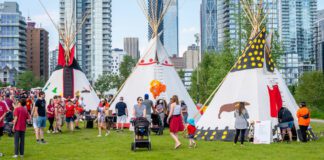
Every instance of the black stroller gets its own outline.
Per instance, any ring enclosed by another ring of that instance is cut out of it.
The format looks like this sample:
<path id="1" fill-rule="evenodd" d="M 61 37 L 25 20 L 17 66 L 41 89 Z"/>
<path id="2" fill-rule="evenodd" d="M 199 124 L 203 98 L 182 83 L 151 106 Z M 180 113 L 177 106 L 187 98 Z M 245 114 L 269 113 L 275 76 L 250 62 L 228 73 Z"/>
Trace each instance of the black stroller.
<path id="1" fill-rule="evenodd" d="M 149 129 L 150 124 L 148 120 L 145 118 L 138 118 L 133 121 L 134 126 L 134 142 L 132 142 L 131 146 L 131 150 L 134 151 L 136 151 L 137 148 L 146 148 L 149 150 L 151 150 L 151 145 Z M 138 137 L 143 137 L 141 138 L 136 138 Z"/>
<path id="2" fill-rule="evenodd" d="M 155 133 L 157 134 L 155 135 L 163 135 L 163 128 L 162 121 L 159 115 L 157 114 L 152 114 L 151 116 L 152 120 L 152 124 L 151 131 Z"/>

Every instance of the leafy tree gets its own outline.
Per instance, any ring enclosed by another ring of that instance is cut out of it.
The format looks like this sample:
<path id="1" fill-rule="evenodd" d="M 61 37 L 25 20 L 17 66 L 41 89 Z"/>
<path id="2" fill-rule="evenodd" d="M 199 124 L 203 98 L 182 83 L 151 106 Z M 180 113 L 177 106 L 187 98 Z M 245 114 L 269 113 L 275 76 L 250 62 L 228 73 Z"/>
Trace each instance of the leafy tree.
<path id="1" fill-rule="evenodd" d="M 118 88 L 118 87 L 120 80 L 118 75 L 106 74 L 100 76 L 99 77 L 95 83 L 94 86 L 94 88 L 102 94 L 106 91 L 108 91 L 112 89 Z"/>
<path id="2" fill-rule="evenodd" d="M 32 71 L 26 71 L 22 73 L 17 75 L 16 80 L 17 84 L 16 82 L 18 88 L 21 88 L 25 90 L 30 90 L 31 88 L 38 87 L 46 85 L 45 84 L 44 80 L 40 79 L 36 77 L 35 76 Z"/>
<path id="3" fill-rule="evenodd" d="M 120 65 L 119 72 L 120 70 L 120 82 L 121 82 L 119 86 L 118 84 L 118 89 L 122 83 L 128 78 L 136 64 L 136 62 L 131 56 L 127 55 L 125 57 L 124 55 L 123 61 Z"/>
<path id="4" fill-rule="evenodd" d="M 324 109 L 324 75 L 322 72 L 318 71 L 315 71 L 311 72 L 307 72 L 302 75 L 299 79 L 299 83 L 296 89 L 295 96 L 296 100 L 299 102 L 305 101 L 308 105 L 311 108 L 313 117 L 324 118 L 324 113 L 323 115 Z"/>
<path id="5" fill-rule="evenodd" d="M 0 83 L 0 87 L 6 87 L 10 85 L 9 83 L 3 83 L 1 80 Z"/>
<path id="6" fill-rule="evenodd" d="M 192 97 L 198 102 L 200 103 L 204 103 L 214 90 L 228 73 L 234 64 L 236 59 L 234 55 L 230 53 L 229 53 L 224 52 L 219 54 L 211 53 L 205 53 L 201 63 L 200 63 L 198 68 L 194 71 L 191 79 L 192 83 L 189 92 Z M 198 82 L 197 84 L 198 80 L 199 78 L 199 84 Z M 199 69 L 199 74 L 198 72 Z"/>
<path id="7" fill-rule="evenodd" d="M 183 80 L 185 76 L 185 74 L 184 70 L 180 69 L 178 72 L 179 77 Z"/>

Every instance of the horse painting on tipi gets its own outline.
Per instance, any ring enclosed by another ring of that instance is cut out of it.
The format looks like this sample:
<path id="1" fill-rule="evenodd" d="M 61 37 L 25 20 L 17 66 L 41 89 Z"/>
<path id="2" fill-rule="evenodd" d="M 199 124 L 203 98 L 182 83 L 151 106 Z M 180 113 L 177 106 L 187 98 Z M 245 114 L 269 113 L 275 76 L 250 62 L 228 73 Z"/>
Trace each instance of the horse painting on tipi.
<path id="1" fill-rule="evenodd" d="M 216 90 L 214 96 L 208 106 L 204 114 L 197 123 L 198 132 L 197 130 L 195 137 L 199 139 L 208 140 L 220 140 L 231 141 L 234 139 L 235 131 L 234 125 L 235 123 L 234 112 L 239 102 L 244 102 L 250 118 L 246 121 L 271 121 L 273 129 L 278 123 L 278 113 L 281 107 L 285 107 L 292 113 L 296 113 L 298 106 L 295 101 L 278 70 L 275 67 L 274 61 L 271 52 L 271 43 L 272 33 L 267 34 L 265 27 L 261 27 L 267 15 L 261 16 L 265 6 L 261 3 L 255 6 L 255 8 L 249 4 L 248 0 L 241 0 L 241 3 L 246 14 L 252 25 L 252 30 L 251 35 L 244 50 L 236 63 Z M 297 116 L 293 114 L 295 127 L 298 129 Z"/>

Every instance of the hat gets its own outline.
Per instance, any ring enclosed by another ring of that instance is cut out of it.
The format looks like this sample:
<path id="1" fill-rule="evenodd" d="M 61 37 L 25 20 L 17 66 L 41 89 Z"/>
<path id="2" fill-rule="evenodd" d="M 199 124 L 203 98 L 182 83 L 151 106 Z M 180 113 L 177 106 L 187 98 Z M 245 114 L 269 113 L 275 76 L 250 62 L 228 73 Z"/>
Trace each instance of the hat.
<path id="1" fill-rule="evenodd" d="M 193 126 L 195 126 L 195 120 L 191 118 L 191 119 L 188 120 L 188 123 Z"/>
<path id="2" fill-rule="evenodd" d="M 300 105 L 302 106 L 306 106 L 306 102 L 301 102 Z"/>
<path id="3" fill-rule="evenodd" d="M 144 97 L 145 99 L 149 99 L 149 95 L 147 94 L 145 94 Z"/>

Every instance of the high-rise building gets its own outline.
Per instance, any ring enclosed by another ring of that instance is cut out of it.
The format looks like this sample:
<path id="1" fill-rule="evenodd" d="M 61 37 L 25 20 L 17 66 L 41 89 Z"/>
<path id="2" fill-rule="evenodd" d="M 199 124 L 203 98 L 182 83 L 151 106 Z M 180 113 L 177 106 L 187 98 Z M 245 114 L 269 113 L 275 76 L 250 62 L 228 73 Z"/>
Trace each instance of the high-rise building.
<path id="1" fill-rule="evenodd" d="M 0 4 L 0 74 L 2 74 L 1 80 L 6 83 L 15 84 L 14 77 L 16 73 L 26 70 L 26 21 L 22 14 L 20 10 L 19 12 L 19 7 L 18 3 L 14 2 L 5 2 Z"/>
<path id="2" fill-rule="evenodd" d="M 263 0 L 264 8 L 266 8 L 265 12 L 268 12 L 266 21 L 267 23 L 267 31 L 273 31 L 274 34 L 278 35 L 277 40 L 281 42 L 284 53 L 280 59 L 280 70 L 287 84 L 289 85 L 297 83 L 300 75 L 305 71 L 310 71 L 315 69 L 315 49 L 314 36 L 316 16 L 317 0 Z M 225 42 L 229 42 L 234 43 L 234 49 L 239 52 L 243 48 L 246 41 L 245 39 L 241 38 L 243 25 L 239 15 L 245 14 L 243 10 L 243 6 L 239 3 L 239 0 L 202 0 L 201 11 L 201 38 L 202 52 L 210 50 L 221 51 L 223 48 Z M 259 0 L 253 0 L 254 4 L 258 4 Z"/>
<path id="3" fill-rule="evenodd" d="M 60 22 L 62 29 L 65 23 L 71 23 L 68 21 L 72 18 L 75 25 L 75 28 L 80 25 L 84 16 L 88 14 L 87 20 L 85 22 L 81 30 L 76 37 L 76 54 L 75 56 L 79 64 L 83 70 L 90 82 L 94 82 L 99 76 L 106 73 L 110 73 L 111 69 L 110 63 L 111 61 L 111 24 L 112 0 L 60 0 Z"/>
<path id="4" fill-rule="evenodd" d="M 126 53 L 134 59 L 137 60 L 140 58 L 139 45 L 139 39 L 136 37 L 125 37 L 124 40 L 124 49 Z"/>
<path id="5" fill-rule="evenodd" d="M 171 62 L 173 63 L 174 67 L 177 71 L 184 70 L 186 67 L 186 65 L 183 57 L 179 57 L 175 55 L 171 56 L 173 57 L 170 57 Z"/>
<path id="6" fill-rule="evenodd" d="M 35 27 L 36 23 L 35 22 L 31 22 L 29 18 L 28 20 L 27 25 L 27 70 L 28 70 L 32 71 L 35 77 L 47 80 L 49 75 L 48 70 L 48 59 L 49 61 L 48 52 L 49 45 L 48 42 L 49 40 L 48 33 L 45 29 L 41 28 L 37 28 Z"/>
<path id="7" fill-rule="evenodd" d="M 186 69 L 194 69 L 198 66 L 199 62 L 199 46 L 198 46 L 194 44 L 193 43 L 190 47 L 189 45 L 187 51 L 184 52 L 183 56 L 185 63 Z"/>
<path id="8" fill-rule="evenodd" d="M 121 74 L 120 73 L 119 69 L 120 67 L 120 65 L 123 61 L 125 55 L 126 55 L 128 54 L 121 49 L 116 48 L 112 50 L 112 64 L 111 62 L 112 72 L 110 73 L 117 75 Z"/>
<path id="9" fill-rule="evenodd" d="M 49 56 L 49 75 L 53 74 L 51 73 L 55 71 L 57 65 L 58 59 L 58 51 L 59 53 L 58 49 L 54 49 L 56 50 L 50 51 Z"/>
<path id="10" fill-rule="evenodd" d="M 285 52 L 280 61 L 281 68 L 280 69 L 287 84 L 289 85 L 296 84 L 300 75 L 306 71 L 311 71 L 315 69 L 315 46 L 314 41 L 315 23 L 317 15 L 317 0 L 279 0 L 279 25 L 280 31 L 279 35 L 283 45 L 284 52 Z"/>
<path id="11" fill-rule="evenodd" d="M 316 69 L 322 71 L 324 71 L 324 10 L 319 10 L 318 13 L 317 21 L 315 23 L 315 46 L 316 64 Z"/>
<path id="12" fill-rule="evenodd" d="M 179 41 L 178 34 L 179 36 L 178 11 L 178 0 L 171 0 L 170 5 L 166 14 L 165 13 L 164 22 L 164 30 L 163 28 L 164 36 L 164 46 L 169 56 L 175 55 L 179 56 Z"/>
<path id="13" fill-rule="evenodd" d="M 201 25 L 201 50 L 202 52 L 211 51 L 217 51 L 218 44 L 218 40 L 217 21 L 217 0 L 202 0 L 201 9 L 200 7 Z"/>
<path id="14" fill-rule="evenodd" d="M 179 26 L 178 19 L 178 0 L 171 0 L 170 3 L 169 7 L 158 29 L 159 37 L 168 54 L 170 57 L 174 55 L 178 56 L 179 48 L 179 40 L 178 36 L 179 32 L 178 27 Z M 158 1 L 152 0 L 148 0 L 148 10 L 151 11 L 148 15 L 153 17 L 154 16 L 160 17 L 164 6 L 165 4 L 165 0 L 156 0 Z M 153 32 L 149 24 L 148 27 L 148 40 L 151 40 Z M 151 12 L 156 13 L 152 15 L 150 14 L 153 13 Z"/>

